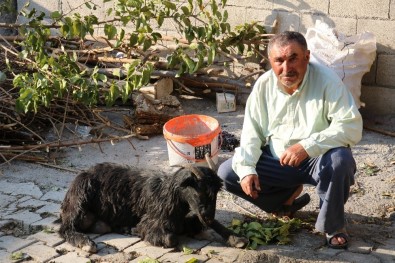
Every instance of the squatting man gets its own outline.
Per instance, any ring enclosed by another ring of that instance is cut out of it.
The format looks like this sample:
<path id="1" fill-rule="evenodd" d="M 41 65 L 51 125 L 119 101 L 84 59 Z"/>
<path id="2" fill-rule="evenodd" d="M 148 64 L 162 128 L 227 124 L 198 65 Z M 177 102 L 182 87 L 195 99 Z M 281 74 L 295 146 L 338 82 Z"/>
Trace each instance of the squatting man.
<path id="1" fill-rule="evenodd" d="M 362 119 L 351 94 L 336 74 L 328 67 L 310 62 L 310 55 L 305 38 L 301 33 L 288 31 L 273 36 L 268 45 L 268 56 L 272 69 L 259 77 L 247 101 L 240 143 L 233 157 L 226 161 L 219 167 L 218 174 L 223 179 L 226 190 L 249 201 L 269 213 L 291 216 L 297 211 L 309 203 L 310 197 L 307 193 L 299 197 L 305 184 L 315 185 L 320 201 L 320 209 L 315 226 L 318 231 L 325 233 L 328 246 L 332 248 L 346 248 L 349 240 L 345 227 L 344 205 L 349 197 L 349 190 L 354 181 L 356 166 L 350 147 L 359 142 L 362 136 Z"/>

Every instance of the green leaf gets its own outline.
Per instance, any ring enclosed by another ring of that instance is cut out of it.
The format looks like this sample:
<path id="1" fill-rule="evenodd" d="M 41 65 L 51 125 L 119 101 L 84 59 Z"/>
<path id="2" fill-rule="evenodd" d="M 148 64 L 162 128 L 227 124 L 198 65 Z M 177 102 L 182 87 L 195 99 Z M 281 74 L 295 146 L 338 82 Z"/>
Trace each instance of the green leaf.
<path id="1" fill-rule="evenodd" d="M 183 246 L 183 251 L 184 255 L 188 255 L 193 253 L 193 249 L 185 246 Z"/>
<path id="2" fill-rule="evenodd" d="M 184 262 L 187 263 L 195 263 L 199 262 L 199 260 L 195 258 L 191 258 L 188 260 Z"/>
<path id="3" fill-rule="evenodd" d="M 60 12 L 59 11 L 55 11 L 51 13 L 51 18 L 57 20 L 55 19 L 60 19 L 62 16 Z"/>
<path id="4" fill-rule="evenodd" d="M 163 5 L 167 8 L 172 10 L 176 10 L 177 8 L 175 4 L 169 1 L 163 1 Z"/>
<path id="5" fill-rule="evenodd" d="M 184 15 L 189 15 L 190 13 L 190 11 L 188 7 L 186 6 L 182 6 L 181 9 L 183 11 Z"/>
<path id="6" fill-rule="evenodd" d="M 162 26 L 164 21 L 164 17 L 163 13 L 159 13 L 157 17 L 157 22 L 159 27 L 161 27 Z"/>
<path id="7" fill-rule="evenodd" d="M 108 38 L 109 39 L 113 39 L 117 33 L 117 31 L 116 27 L 110 24 L 105 24 L 104 28 L 104 32 Z"/>

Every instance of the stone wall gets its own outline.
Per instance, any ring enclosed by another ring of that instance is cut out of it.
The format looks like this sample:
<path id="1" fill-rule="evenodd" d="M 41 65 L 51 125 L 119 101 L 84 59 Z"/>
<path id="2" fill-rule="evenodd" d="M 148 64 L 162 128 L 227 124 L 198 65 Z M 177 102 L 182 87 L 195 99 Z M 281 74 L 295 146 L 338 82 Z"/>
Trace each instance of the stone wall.
<path id="1" fill-rule="evenodd" d="M 376 59 L 370 71 L 363 78 L 362 95 L 360 99 L 366 103 L 366 107 L 360 110 L 366 115 L 387 114 L 395 114 L 395 0 L 350 0 L 346 1 L 340 0 L 274 0 L 270 1 L 262 0 L 257 1 L 251 0 L 228 0 L 229 22 L 233 25 L 251 21 L 260 21 L 266 25 L 271 25 L 276 18 L 279 24 L 275 31 L 294 30 L 305 34 L 308 27 L 313 27 L 316 21 L 320 20 L 335 28 L 346 35 L 354 35 L 365 31 L 369 31 L 375 34 L 377 41 L 377 54 Z M 81 5 L 82 1 L 60 0 L 31 0 L 31 5 L 40 10 L 47 11 L 60 10 L 64 12 L 68 12 L 77 6 Z M 97 10 L 94 14 L 101 19 L 105 19 L 105 11 Z M 164 25 L 163 32 L 171 31 L 171 26 Z M 18 0 L 18 8 L 22 7 L 26 1 Z M 98 5 L 103 6 L 102 0 L 94 0 Z M 85 11 L 79 11 L 83 16 Z M 104 6 L 105 10 L 110 6 Z"/>

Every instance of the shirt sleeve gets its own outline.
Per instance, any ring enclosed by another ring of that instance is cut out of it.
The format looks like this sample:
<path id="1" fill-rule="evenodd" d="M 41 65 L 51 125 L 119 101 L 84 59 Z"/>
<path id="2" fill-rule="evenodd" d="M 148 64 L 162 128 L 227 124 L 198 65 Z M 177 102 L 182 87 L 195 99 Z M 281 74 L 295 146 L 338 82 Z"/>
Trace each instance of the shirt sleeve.
<path id="1" fill-rule="evenodd" d="M 310 157 L 316 157 L 325 153 L 330 149 L 338 147 L 349 147 L 353 146 L 360 141 L 362 137 L 363 123 L 362 118 L 351 94 L 351 93 L 343 83 L 339 80 L 328 83 L 329 87 L 326 92 L 325 109 L 324 113 L 329 122 L 329 126 L 321 131 L 319 132 L 313 133 L 307 138 L 300 141 L 300 143 L 304 148 Z"/>
<path id="2" fill-rule="evenodd" d="M 239 177 L 240 181 L 246 176 L 250 174 L 257 174 L 255 167 L 262 153 L 262 147 L 266 142 L 265 134 L 264 130 L 267 125 L 267 118 L 265 117 L 266 111 L 261 107 L 264 107 L 263 96 L 260 91 L 260 82 L 257 81 L 247 101 L 242 131 L 240 141 L 240 147 L 236 148 L 232 163 L 232 168 Z"/>

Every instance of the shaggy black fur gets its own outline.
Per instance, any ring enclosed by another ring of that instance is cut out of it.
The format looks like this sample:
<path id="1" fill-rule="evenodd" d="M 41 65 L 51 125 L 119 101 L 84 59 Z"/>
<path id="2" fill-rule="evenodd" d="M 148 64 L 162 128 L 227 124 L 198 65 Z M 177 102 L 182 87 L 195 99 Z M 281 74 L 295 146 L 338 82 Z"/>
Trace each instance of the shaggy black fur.
<path id="1" fill-rule="evenodd" d="M 222 236 L 230 246 L 239 247 L 246 247 L 248 240 L 238 236 L 215 220 L 216 196 L 222 185 L 221 179 L 210 169 L 203 167 L 198 168 L 200 176 L 198 176 L 189 169 L 182 168 L 172 175 L 166 175 L 158 172 L 146 171 L 110 163 L 101 163 L 84 172 L 80 173 L 72 183 L 61 206 L 61 216 L 62 222 L 59 233 L 69 243 L 90 252 L 96 252 L 96 245 L 85 233 L 89 232 L 102 234 L 109 232 L 130 232 L 132 227 L 136 227 L 139 235 L 142 239 L 156 246 L 175 247 L 178 243 L 178 234 L 195 235 L 209 226 Z"/>

